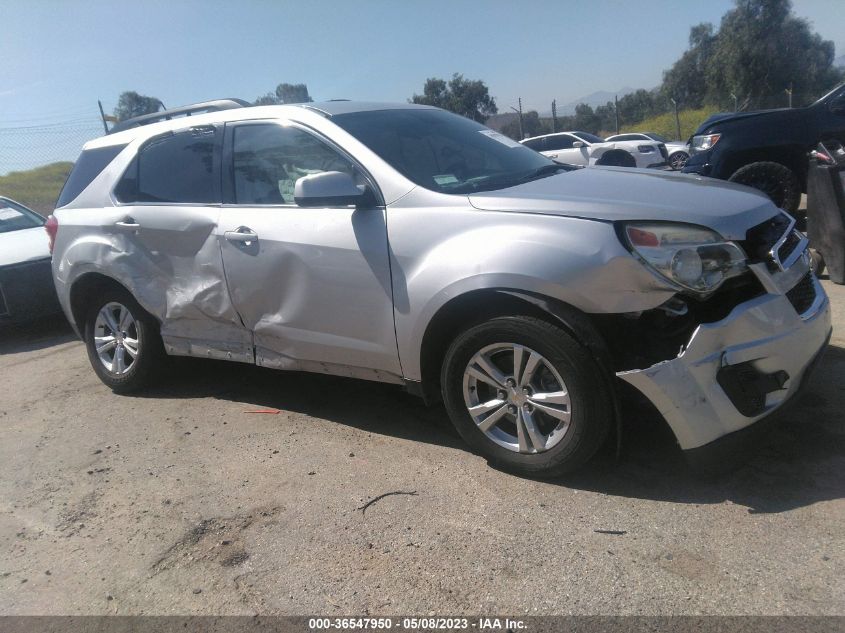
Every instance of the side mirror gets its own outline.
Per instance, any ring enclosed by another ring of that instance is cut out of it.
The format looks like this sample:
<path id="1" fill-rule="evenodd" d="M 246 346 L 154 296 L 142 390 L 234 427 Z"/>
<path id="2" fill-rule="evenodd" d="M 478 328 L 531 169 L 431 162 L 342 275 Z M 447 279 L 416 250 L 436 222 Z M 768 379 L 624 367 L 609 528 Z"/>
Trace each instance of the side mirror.
<path id="1" fill-rule="evenodd" d="M 299 207 L 339 207 L 356 205 L 361 202 L 365 194 L 365 190 L 357 186 L 352 176 L 344 172 L 328 171 L 301 177 L 294 184 L 294 200 Z"/>
<path id="2" fill-rule="evenodd" d="M 573 147 L 579 149 L 585 146 L 585 143 L 581 141 L 576 141 L 573 143 Z"/>

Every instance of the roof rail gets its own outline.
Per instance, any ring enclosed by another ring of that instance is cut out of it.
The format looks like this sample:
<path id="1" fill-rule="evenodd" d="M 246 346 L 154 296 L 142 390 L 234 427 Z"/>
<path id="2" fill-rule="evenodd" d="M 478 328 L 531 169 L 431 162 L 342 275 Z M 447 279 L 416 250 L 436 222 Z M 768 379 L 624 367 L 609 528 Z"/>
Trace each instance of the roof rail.
<path id="1" fill-rule="evenodd" d="M 233 99 L 219 99 L 161 111 L 134 117 L 117 123 L 109 130 L 109 134 L 178 117 L 237 108 L 253 105 L 245 100 L 232 98 Z"/>

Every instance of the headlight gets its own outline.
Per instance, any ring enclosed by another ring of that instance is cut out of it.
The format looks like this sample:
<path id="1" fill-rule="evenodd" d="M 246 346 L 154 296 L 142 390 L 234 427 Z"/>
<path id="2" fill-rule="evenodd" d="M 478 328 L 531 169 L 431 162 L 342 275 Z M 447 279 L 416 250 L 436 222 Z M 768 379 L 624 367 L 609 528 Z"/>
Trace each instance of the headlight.
<path id="1" fill-rule="evenodd" d="M 638 148 L 639 152 L 644 153 L 651 153 L 655 151 L 655 147 L 648 145 L 639 145 Z"/>
<path id="2" fill-rule="evenodd" d="M 709 135 L 701 135 L 692 137 L 691 147 L 692 151 L 700 152 L 710 150 L 720 139 L 722 134 L 711 134 Z"/>
<path id="3" fill-rule="evenodd" d="M 628 246 L 659 274 L 683 288 L 702 294 L 712 292 L 726 280 L 747 271 L 746 255 L 736 244 L 726 241 L 714 231 L 693 225 L 669 223 L 642 223 L 625 223 L 625 236 L 628 241 Z"/>

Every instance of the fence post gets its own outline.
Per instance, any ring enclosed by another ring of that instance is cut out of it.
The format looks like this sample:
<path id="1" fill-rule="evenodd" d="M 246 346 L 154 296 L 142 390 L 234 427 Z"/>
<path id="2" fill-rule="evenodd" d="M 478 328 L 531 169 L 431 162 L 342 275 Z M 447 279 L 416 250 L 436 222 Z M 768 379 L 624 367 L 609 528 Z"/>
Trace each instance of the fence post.
<path id="1" fill-rule="evenodd" d="M 676 100 L 674 98 L 670 98 L 671 103 L 673 104 L 675 120 L 676 122 L 677 138 L 679 141 L 682 140 L 681 133 L 679 117 L 678 109 Z"/>

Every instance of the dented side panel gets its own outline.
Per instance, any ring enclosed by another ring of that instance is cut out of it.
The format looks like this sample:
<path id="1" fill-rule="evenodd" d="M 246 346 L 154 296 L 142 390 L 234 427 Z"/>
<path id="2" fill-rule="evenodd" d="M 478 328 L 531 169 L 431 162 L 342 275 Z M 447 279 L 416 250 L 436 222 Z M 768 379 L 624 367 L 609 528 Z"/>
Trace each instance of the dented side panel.
<path id="1" fill-rule="evenodd" d="M 114 279 L 126 287 L 146 310 L 160 320 L 162 337 L 169 353 L 205 356 L 252 362 L 251 334 L 242 326 L 229 298 L 216 231 L 220 207 L 206 206 L 145 204 L 89 210 L 82 209 L 60 212 L 62 255 L 54 264 L 54 274 L 65 312 L 70 316 L 70 286 L 87 273 L 98 273 Z M 116 224 L 131 220 L 140 226 L 130 232 Z"/>

